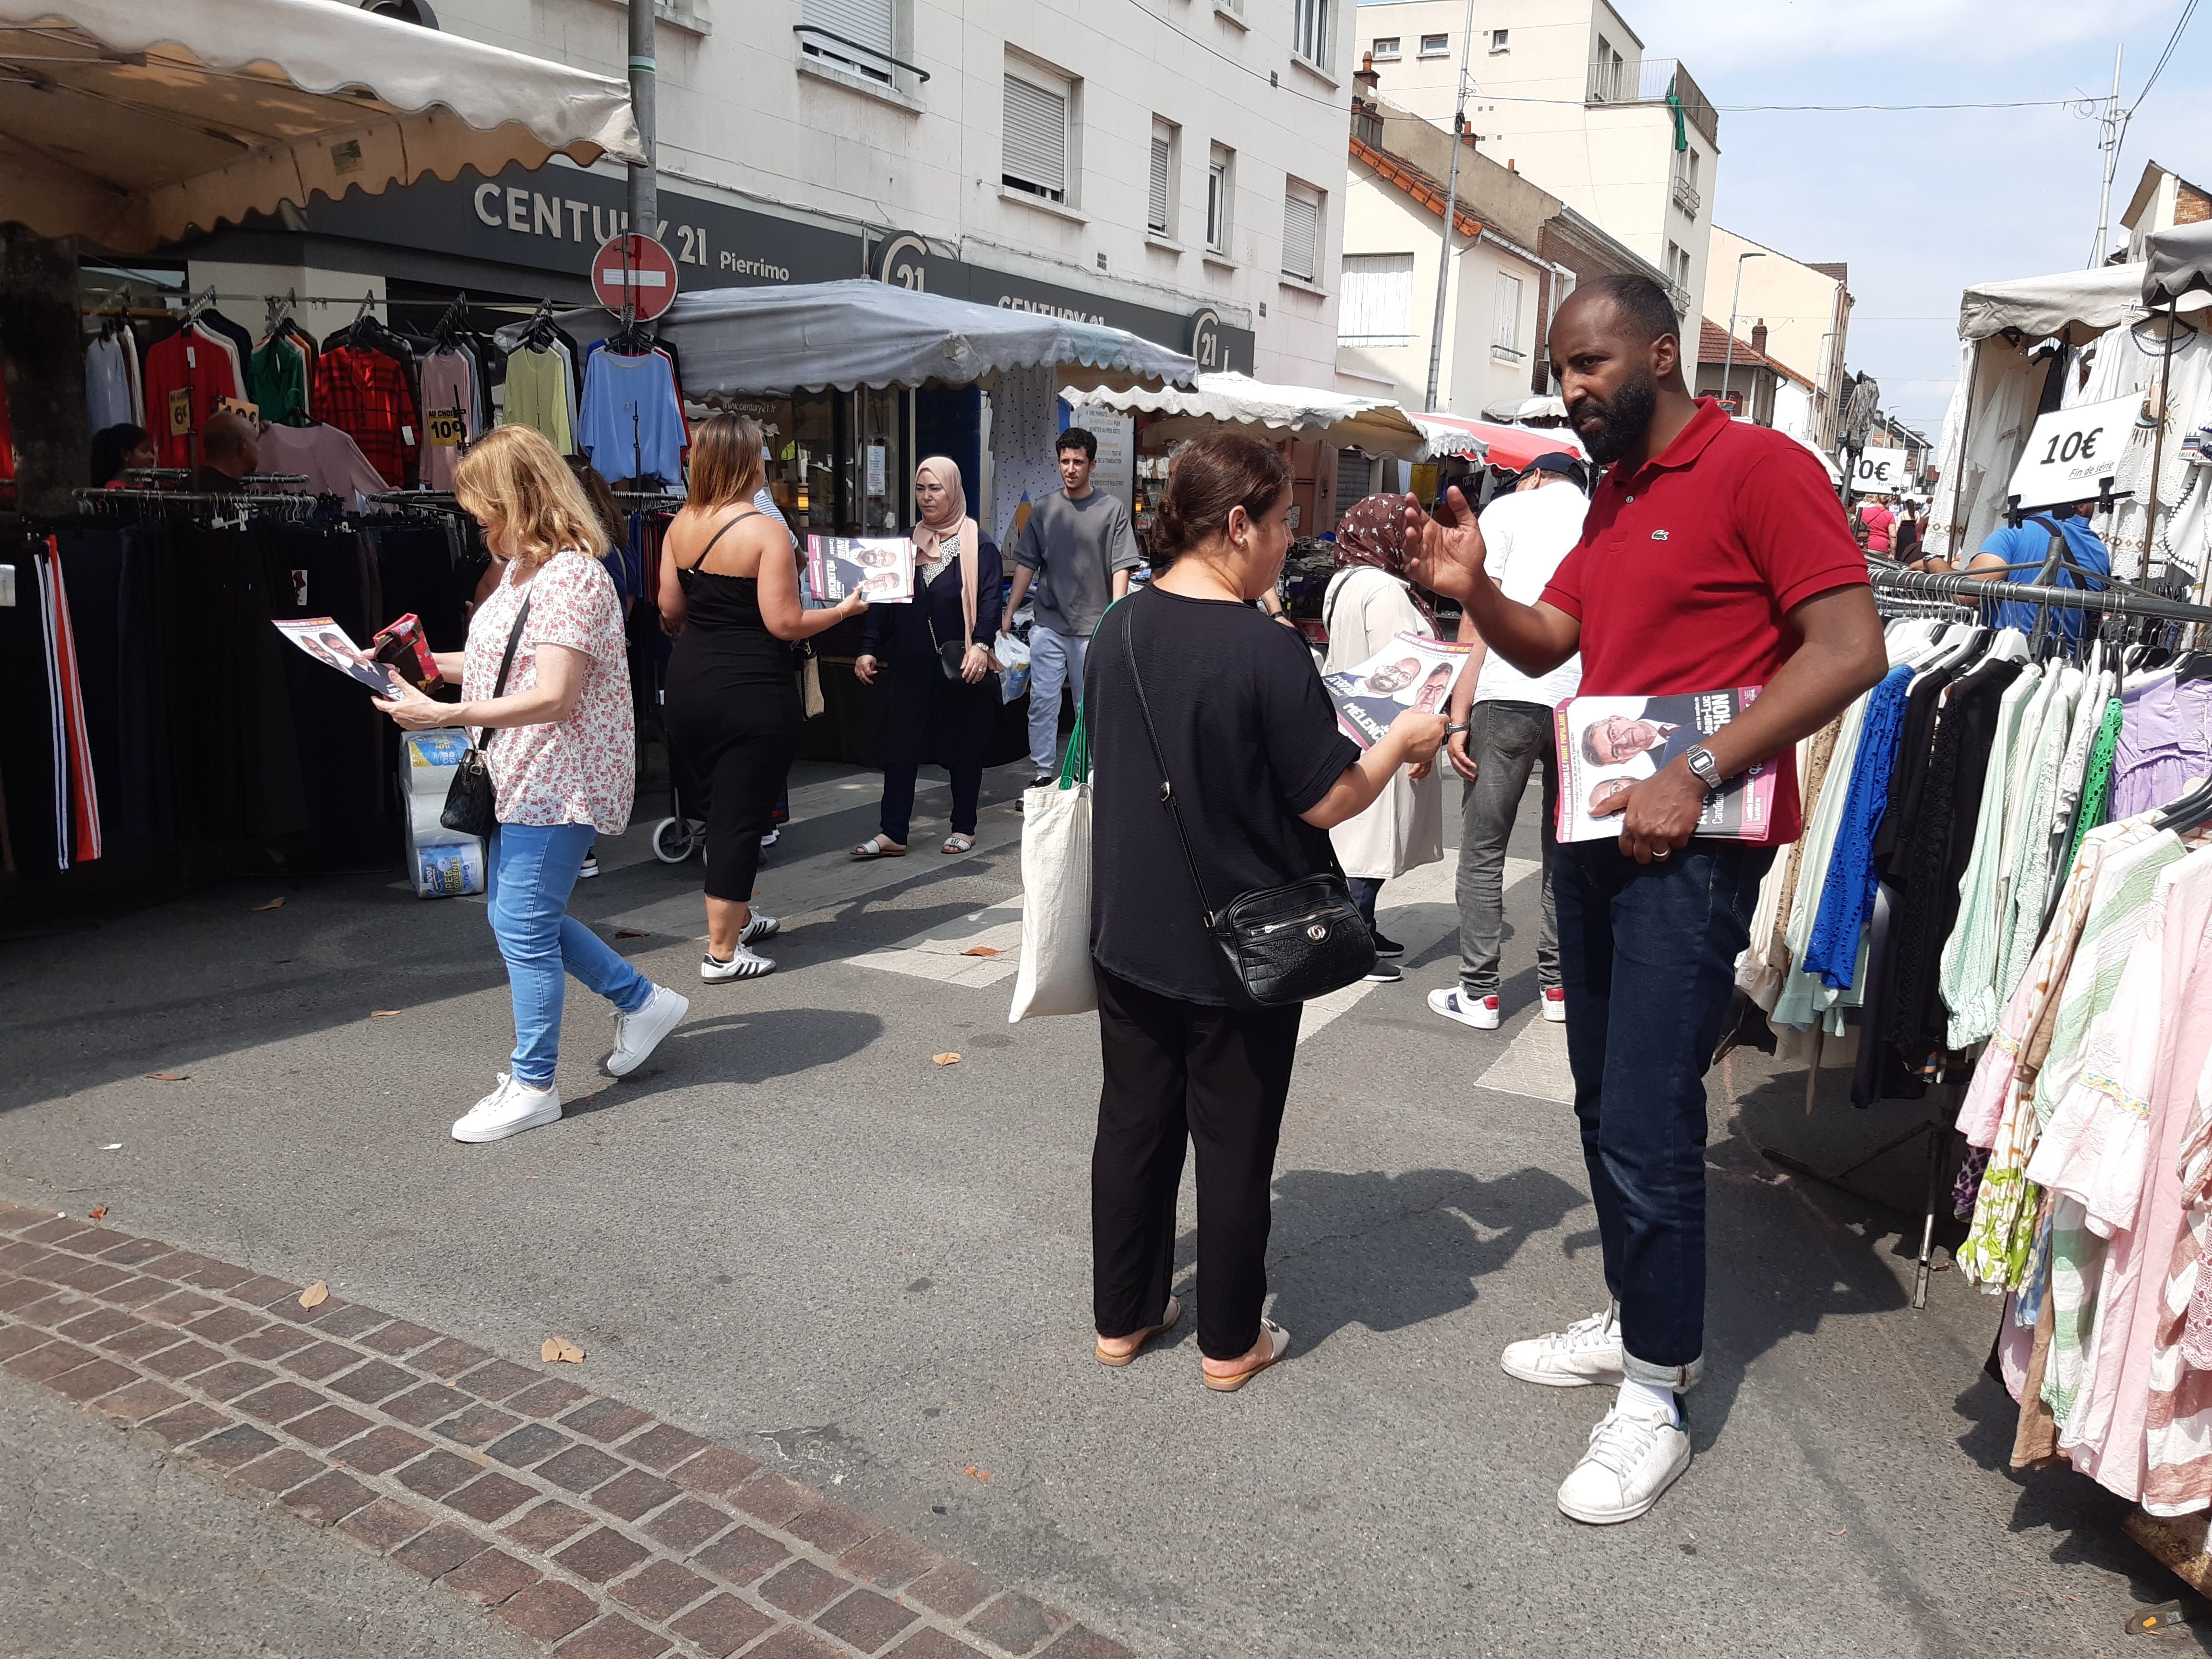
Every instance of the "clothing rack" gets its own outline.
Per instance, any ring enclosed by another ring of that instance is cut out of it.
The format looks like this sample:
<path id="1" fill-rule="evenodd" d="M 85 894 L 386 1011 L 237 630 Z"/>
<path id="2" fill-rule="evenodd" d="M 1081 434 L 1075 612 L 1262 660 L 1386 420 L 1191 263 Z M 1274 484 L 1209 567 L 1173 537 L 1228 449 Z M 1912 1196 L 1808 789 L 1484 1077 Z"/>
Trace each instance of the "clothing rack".
<path id="1" fill-rule="evenodd" d="M 190 296 L 185 310 L 173 304 L 159 307 L 129 307 L 109 303 L 82 305 L 79 313 L 88 316 L 115 315 L 155 319 L 187 318 L 215 303 L 313 305 L 360 307 L 363 312 L 377 305 L 421 303 L 406 299 L 380 298 L 373 295 L 309 295 L 216 292 L 212 287 Z M 538 304 L 519 301 L 501 302 L 465 298 L 468 310 L 512 313 L 527 319 L 544 310 L 550 316 L 551 301 Z"/>
<path id="2" fill-rule="evenodd" d="M 89 515 L 118 515 L 129 507 L 207 507 L 212 518 L 220 522 L 252 514 L 301 520 L 312 515 L 323 498 L 311 494 L 270 492 L 216 493 L 155 489 L 80 488 L 74 492 L 80 514 Z"/>
<path id="3" fill-rule="evenodd" d="M 2104 591 L 2073 589 L 2027 583 L 1995 582 L 1959 574 L 1934 574 L 1870 564 L 1869 577 L 1877 592 L 1887 591 L 1918 596 L 2020 603 L 2200 625 L 2212 624 L 2212 608 L 2191 605 L 2140 590 L 2118 588 Z"/>

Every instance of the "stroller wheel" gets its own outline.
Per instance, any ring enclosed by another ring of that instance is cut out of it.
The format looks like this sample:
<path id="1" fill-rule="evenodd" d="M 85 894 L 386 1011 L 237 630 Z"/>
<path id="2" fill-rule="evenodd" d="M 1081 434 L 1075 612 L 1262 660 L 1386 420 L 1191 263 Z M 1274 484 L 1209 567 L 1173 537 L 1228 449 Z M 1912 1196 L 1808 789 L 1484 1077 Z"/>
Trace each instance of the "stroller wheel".
<path id="1" fill-rule="evenodd" d="M 690 857 L 698 844 L 697 827 L 680 817 L 671 817 L 661 821 L 653 830 L 651 843 L 654 856 L 661 861 L 672 864 L 681 863 Z"/>

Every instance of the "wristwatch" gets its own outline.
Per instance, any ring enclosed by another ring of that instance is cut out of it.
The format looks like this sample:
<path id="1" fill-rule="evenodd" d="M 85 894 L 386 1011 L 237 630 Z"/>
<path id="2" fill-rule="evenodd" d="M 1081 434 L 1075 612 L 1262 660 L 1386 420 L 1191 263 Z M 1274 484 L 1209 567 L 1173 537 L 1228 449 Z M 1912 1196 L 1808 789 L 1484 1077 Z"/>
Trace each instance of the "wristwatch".
<path id="1" fill-rule="evenodd" d="M 1444 732 L 1447 738 L 1452 734 L 1469 732 L 1471 723 L 1468 721 L 1448 722 L 1444 729 Z"/>
<path id="2" fill-rule="evenodd" d="M 1710 791 L 1720 789 L 1723 781 L 1717 762 L 1708 749 L 1701 745 L 1691 749 L 1685 757 L 1687 765 Z"/>

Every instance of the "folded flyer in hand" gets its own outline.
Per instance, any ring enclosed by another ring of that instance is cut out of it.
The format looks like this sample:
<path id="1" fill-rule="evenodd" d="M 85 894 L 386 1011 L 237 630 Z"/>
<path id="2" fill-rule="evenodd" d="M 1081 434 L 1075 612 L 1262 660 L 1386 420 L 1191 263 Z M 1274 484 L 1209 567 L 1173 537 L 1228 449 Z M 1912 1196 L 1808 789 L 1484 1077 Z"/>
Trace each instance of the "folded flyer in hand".
<path id="1" fill-rule="evenodd" d="M 1757 700 L 1760 687 L 1654 696 L 1576 696 L 1559 706 L 1555 717 L 1560 780 L 1555 833 L 1561 842 L 1616 838 L 1621 832 L 1627 790 L 1697 746 Z M 1706 793 L 1695 836 L 1764 841 L 1771 831 L 1779 764 L 1770 758 Z"/>
<path id="2" fill-rule="evenodd" d="M 810 602 L 813 608 L 833 607 L 858 588 L 871 605 L 909 602 L 913 597 L 914 546 L 908 538 L 864 538 L 809 535 L 807 556 Z"/>
<path id="3" fill-rule="evenodd" d="M 301 618 L 271 619 L 278 631 L 313 658 L 343 673 L 372 690 L 379 697 L 389 698 L 409 687 L 397 668 L 374 659 L 352 641 L 343 628 L 329 617 Z"/>
<path id="4" fill-rule="evenodd" d="M 1324 683 L 1338 711 L 1340 729 L 1364 750 L 1373 747 L 1398 716 L 1410 708 L 1442 714 L 1473 647 L 1401 632 L 1378 651 L 1354 667 L 1323 675 Z"/>

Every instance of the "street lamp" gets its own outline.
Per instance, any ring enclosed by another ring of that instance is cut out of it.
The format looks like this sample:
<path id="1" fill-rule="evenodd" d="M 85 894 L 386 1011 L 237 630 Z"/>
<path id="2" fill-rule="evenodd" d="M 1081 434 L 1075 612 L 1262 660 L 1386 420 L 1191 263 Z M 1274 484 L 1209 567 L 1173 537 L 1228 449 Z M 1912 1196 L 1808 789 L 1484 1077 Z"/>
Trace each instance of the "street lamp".
<path id="1" fill-rule="evenodd" d="M 1752 258 L 1765 257 L 1764 251 L 1750 251 L 1738 255 L 1724 353 L 1723 376 L 1719 398 L 1725 409 L 1728 400 L 1735 335 L 1740 298 L 1744 262 Z"/>
<path id="2" fill-rule="evenodd" d="M 1469 65 L 1475 11 L 1474 0 L 1468 0 L 1462 34 L 1462 58 L 1455 92 L 1455 103 L 1450 133 L 1451 149 L 1443 219 L 1440 256 L 1424 408 L 1432 410 L 1439 409 L 1442 333 L 1444 325 L 1452 258 L 1456 204 L 1456 182 L 1467 98 L 1470 82 Z"/>

